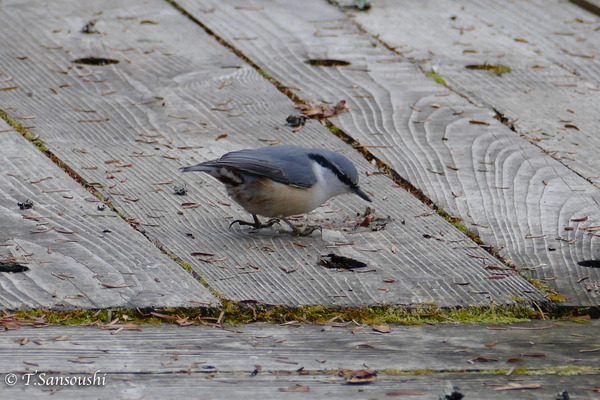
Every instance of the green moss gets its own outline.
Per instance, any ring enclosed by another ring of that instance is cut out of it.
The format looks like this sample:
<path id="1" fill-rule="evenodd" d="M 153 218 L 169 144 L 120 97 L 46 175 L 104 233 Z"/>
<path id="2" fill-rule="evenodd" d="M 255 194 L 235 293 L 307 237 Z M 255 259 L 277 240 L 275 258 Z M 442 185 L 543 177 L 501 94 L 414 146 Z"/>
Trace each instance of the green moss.
<path id="1" fill-rule="evenodd" d="M 428 77 L 434 79 L 436 83 L 440 84 L 445 86 L 446 84 L 445 80 L 438 74 L 433 72 L 427 72 L 426 75 Z"/>
<path id="2" fill-rule="evenodd" d="M 16 310 L 15 315 L 19 318 L 39 318 L 43 316 L 49 323 L 61 325 L 85 325 L 95 323 L 104 324 L 118 318 L 121 323 L 145 324 L 174 323 L 185 320 L 197 323 L 215 322 L 220 316 L 222 322 L 232 324 L 247 323 L 256 321 L 281 324 L 296 321 L 304 323 L 330 323 L 345 324 L 353 322 L 366 325 L 397 324 L 407 325 L 445 323 L 509 323 L 528 320 L 536 313 L 530 307 L 518 306 L 505 306 L 475 307 L 441 309 L 430 303 L 410 308 L 388 305 L 354 308 L 335 308 L 323 306 L 305 306 L 296 308 L 267 306 L 259 304 L 242 303 L 222 299 L 222 308 L 193 308 L 137 309 L 118 309 L 86 310 L 78 309 L 67 311 L 60 311 L 44 309 L 26 310 Z M 152 311 L 163 316 L 155 316 Z"/>
<path id="3" fill-rule="evenodd" d="M 90 310 L 84 310 L 78 309 L 67 311 L 59 311 L 44 309 L 37 309 L 35 310 L 16 310 L 14 313 L 17 318 L 27 319 L 44 317 L 47 322 L 51 324 L 62 325 L 68 324 L 69 325 L 88 325 L 94 322 L 94 314 L 98 311 Z M 103 319 L 101 314 L 106 315 L 106 311 L 104 310 L 98 314 L 98 319 Z"/>
<path id="4" fill-rule="evenodd" d="M 533 286 L 544 292 L 547 297 L 554 302 L 561 302 L 565 301 L 564 296 L 552 289 L 547 285 L 537 279 L 525 276 L 528 282 Z"/>
<path id="5" fill-rule="evenodd" d="M 548 369 L 548 373 L 554 373 L 557 375 L 567 376 L 580 375 L 586 375 L 597 374 L 600 372 L 600 368 L 587 367 L 583 367 L 572 365 L 568 365 L 564 366 L 558 366 L 552 367 Z"/>
<path id="6" fill-rule="evenodd" d="M 253 307 L 253 309 L 245 311 L 233 308 L 236 312 L 225 317 L 230 322 L 244 322 L 252 319 L 255 314 L 257 320 L 275 323 L 285 323 L 291 321 L 295 321 L 311 323 L 325 323 L 335 318 L 335 323 L 347 323 L 351 321 L 355 321 L 362 324 L 375 325 L 390 323 L 396 324 L 413 325 L 426 323 L 430 324 L 442 322 L 481 323 L 493 323 L 512 322 L 528 320 L 534 312 L 532 308 L 526 307 L 508 306 L 476 307 L 442 309 L 430 304 L 426 304 L 410 308 L 389 305 L 355 308 L 333 308 L 322 306 L 306 306 L 293 309 L 280 307 L 272 308 Z"/>
<path id="7" fill-rule="evenodd" d="M 440 208 L 436 208 L 436 213 L 441 216 L 447 221 L 472 240 L 478 244 L 483 244 L 482 240 L 473 232 L 471 231 L 462 224 L 460 218 L 455 217 L 450 215 L 444 210 Z"/>
<path id="8" fill-rule="evenodd" d="M 564 376 L 587 375 L 595 375 L 600 373 L 600 368 L 596 367 L 584 367 L 573 365 L 564 365 L 562 366 L 555 366 L 546 368 L 536 369 L 531 369 L 521 368 L 520 371 L 514 370 L 513 374 L 527 375 L 533 376 L 540 375 L 560 375 Z"/>
<path id="9" fill-rule="evenodd" d="M 394 369 L 385 369 L 377 373 L 382 375 L 397 376 L 402 376 L 409 375 L 420 376 L 424 376 L 438 374 L 442 371 L 439 371 L 428 369 L 402 370 Z"/>
<path id="10" fill-rule="evenodd" d="M 582 324 L 586 324 L 590 322 L 590 319 L 588 318 L 584 318 L 577 316 L 567 315 L 563 318 L 573 322 Z"/>
<path id="11" fill-rule="evenodd" d="M 218 292 L 213 288 L 209 284 L 206 280 L 203 279 L 200 275 L 196 273 L 191 265 L 182 260 L 176 256 L 172 254 L 168 254 L 169 258 L 178 263 L 182 268 L 188 272 L 199 282 L 206 288 L 210 291 L 212 295 L 219 299 L 224 298 L 224 295 Z"/>
<path id="12" fill-rule="evenodd" d="M 499 75 L 510 72 L 513 70 L 509 67 L 504 65 L 498 64 L 497 65 L 485 63 L 483 64 L 478 64 L 466 65 L 465 68 L 475 70 L 485 70 L 485 71 Z"/>
<path id="13" fill-rule="evenodd" d="M 328 127 L 329 131 L 336 135 L 339 135 L 340 133 L 340 129 L 336 126 L 332 124 L 331 123 Z"/>

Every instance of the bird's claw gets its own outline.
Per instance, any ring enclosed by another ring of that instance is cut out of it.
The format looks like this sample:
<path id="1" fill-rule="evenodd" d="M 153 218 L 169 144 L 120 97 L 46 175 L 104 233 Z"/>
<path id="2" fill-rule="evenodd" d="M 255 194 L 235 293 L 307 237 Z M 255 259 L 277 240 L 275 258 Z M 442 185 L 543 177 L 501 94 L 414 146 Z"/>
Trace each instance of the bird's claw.
<path id="1" fill-rule="evenodd" d="M 231 229 L 231 227 L 237 223 L 237 224 L 245 226 L 255 226 L 255 223 L 245 221 L 241 220 L 235 220 L 229 224 L 229 229 Z"/>
<path id="2" fill-rule="evenodd" d="M 322 232 L 322 228 L 319 226 L 313 226 L 307 225 L 305 229 L 301 230 L 286 218 L 282 218 L 281 220 L 285 222 L 292 230 L 292 235 L 297 236 L 308 236 L 318 229 Z"/>
<path id="3" fill-rule="evenodd" d="M 302 230 L 300 230 L 297 228 L 291 233 L 295 236 L 308 236 L 312 234 L 315 230 L 319 230 L 322 234 L 322 227 L 320 226 L 306 226 L 306 228 Z"/>
<path id="4" fill-rule="evenodd" d="M 292 230 L 291 234 L 295 236 L 308 236 L 312 234 L 315 230 L 320 230 L 322 233 L 322 227 L 318 226 L 307 226 L 302 230 L 301 230 L 288 220 L 285 218 L 275 218 L 271 219 L 264 223 L 261 223 L 256 216 L 253 215 L 254 222 L 249 222 L 241 220 L 233 220 L 229 226 L 229 230 L 233 225 L 238 224 L 242 226 L 249 226 L 256 230 L 272 227 L 273 225 L 282 221 L 286 223 Z"/>
<path id="5" fill-rule="evenodd" d="M 230 230 L 233 225 L 238 224 L 242 226 L 250 226 L 254 228 L 255 229 L 259 229 L 271 227 L 274 224 L 279 222 L 279 219 L 272 219 L 264 223 L 262 223 L 257 219 L 256 218 L 254 222 L 250 222 L 241 220 L 235 220 L 230 223 L 229 228 Z"/>

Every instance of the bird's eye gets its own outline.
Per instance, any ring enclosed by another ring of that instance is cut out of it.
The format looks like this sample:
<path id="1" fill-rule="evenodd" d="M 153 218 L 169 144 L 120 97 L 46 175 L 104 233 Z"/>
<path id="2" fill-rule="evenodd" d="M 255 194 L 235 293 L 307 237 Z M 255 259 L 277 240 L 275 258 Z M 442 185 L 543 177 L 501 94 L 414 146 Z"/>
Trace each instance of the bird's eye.
<path id="1" fill-rule="evenodd" d="M 309 154 L 308 156 L 324 168 L 328 169 L 333 172 L 340 181 L 347 185 L 352 187 L 357 185 L 345 174 L 338 169 L 334 164 L 329 161 L 323 156 L 319 154 Z"/>

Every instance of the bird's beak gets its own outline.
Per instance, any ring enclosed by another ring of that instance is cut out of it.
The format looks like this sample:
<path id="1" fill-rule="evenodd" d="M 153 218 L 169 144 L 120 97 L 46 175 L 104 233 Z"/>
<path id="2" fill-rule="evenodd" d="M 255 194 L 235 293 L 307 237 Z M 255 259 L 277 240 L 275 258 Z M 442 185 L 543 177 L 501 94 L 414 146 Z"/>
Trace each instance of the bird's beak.
<path id="1" fill-rule="evenodd" d="M 363 199 L 369 202 L 373 202 L 372 201 L 368 195 L 361 189 L 357 186 L 353 186 L 352 189 L 353 193 L 354 193 Z"/>

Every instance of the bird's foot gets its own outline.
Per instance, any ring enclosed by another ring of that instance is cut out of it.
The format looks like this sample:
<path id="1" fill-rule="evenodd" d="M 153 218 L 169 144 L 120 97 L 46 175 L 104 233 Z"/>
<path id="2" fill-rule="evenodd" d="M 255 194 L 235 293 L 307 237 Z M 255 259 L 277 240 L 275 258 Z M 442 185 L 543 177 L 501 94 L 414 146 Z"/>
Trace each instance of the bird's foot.
<path id="1" fill-rule="evenodd" d="M 306 228 L 302 230 L 301 230 L 297 227 L 291 222 L 285 218 L 280 219 L 289 225 L 292 230 L 292 235 L 297 236 L 308 236 L 312 234 L 315 230 L 320 230 L 322 233 L 322 228 L 319 226 L 306 226 Z"/>
<path id="2" fill-rule="evenodd" d="M 264 223 L 261 223 L 257 216 L 253 215 L 254 222 L 250 222 L 241 220 L 234 220 L 229 226 L 229 228 L 236 224 L 243 226 L 249 226 L 253 228 L 253 230 L 257 230 L 272 227 L 273 225 L 282 221 L 286 223 L 292 230 L 291 234 L 295 236 L 308 236 L 312 234 L 315 230 L 320 230 L 322 233 L 322 228 L 319 226 L 307 226 L 302 231 L 286 218 L 275 218 L 271 219 Z"/>
<path id="3" fill-rule="evenodd" d="M 235 220 L 228 226 L 230 230 L 233 225 L 238 224 L 242 226 L 250 226 L 257 230 L 270 227 L 276 223 L 280 222 L 277 218 L 269 220 L 265 223 L 261 223 L 257 216 L 253 214 L 254 222 L 249 222 L 241 220 Z"/>
<path id="4" fill-rule="evenodd" d="M 298 233 L 299 234 L 294 233 L 292 234 L 299 236 L 308 236 L 312 234 L 315 230 L 319 230 L 322 234 L 322 227 L 320 226 L 306 226 L 306 228 Z"/>

